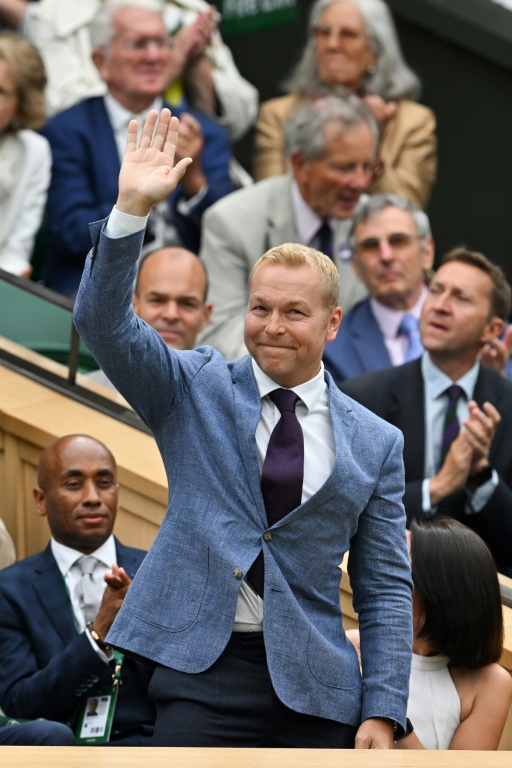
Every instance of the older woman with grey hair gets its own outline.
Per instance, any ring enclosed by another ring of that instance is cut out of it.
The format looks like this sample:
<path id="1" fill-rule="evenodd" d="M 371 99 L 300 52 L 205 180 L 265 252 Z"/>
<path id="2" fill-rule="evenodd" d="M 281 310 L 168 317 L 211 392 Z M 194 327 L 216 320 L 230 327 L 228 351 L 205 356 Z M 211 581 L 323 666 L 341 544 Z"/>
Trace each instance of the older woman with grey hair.
<path id="1" fill-rule="evenodd" d="M 381 167 L 376 167 L 375 180 L 371 192 L 389 192 L 408 198 L 420 208 L 426 207 L 436 172 L 435 118 L 432 111 L 416 102 L 421 83 L 404 61 L 390 11 L 383 0 L 317 0 L 312 9 L 308 29 L 308 41 L 300 61 L 286 84 L 289 94 L 262 104 L 256 128 L 254 174 L 257 180 L 287 172 L 289 167 L 285 150 L 283 126 L 293 115 L 305 98 L 324 94 L 326 89 L 337 90 L 341 86 L 363 98 L 371 109 L 379 125 L 381 140 Z"/>

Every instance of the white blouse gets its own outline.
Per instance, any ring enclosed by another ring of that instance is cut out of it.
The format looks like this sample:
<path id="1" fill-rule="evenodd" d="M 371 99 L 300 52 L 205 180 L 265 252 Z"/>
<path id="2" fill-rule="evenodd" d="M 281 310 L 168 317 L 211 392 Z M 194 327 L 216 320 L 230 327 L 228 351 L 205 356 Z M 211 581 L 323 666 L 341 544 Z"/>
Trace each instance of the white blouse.
<path id="1" fill-rule="evenodd" d="M 409 696 L 407 715 L 413 725 L 415 733 L 426 749 L 444 750 L 448 749 L 453 738 L 454 734 L 460 723 L 461 706 L 459 697 L 448 668 L 449 659 L 445 656 L 420 656 L 413 653 L 412 660 Z"/>

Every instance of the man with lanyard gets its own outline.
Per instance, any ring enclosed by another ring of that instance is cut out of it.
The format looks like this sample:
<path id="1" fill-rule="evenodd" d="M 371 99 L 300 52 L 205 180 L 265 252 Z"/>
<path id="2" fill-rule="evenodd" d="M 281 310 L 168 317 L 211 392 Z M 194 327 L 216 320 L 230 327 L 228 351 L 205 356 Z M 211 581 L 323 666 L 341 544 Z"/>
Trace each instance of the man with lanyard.
<path id="1" fill-rule="evenodd" d="M 16 718 L 45 718 L 72 725 L 79 744 L 107 744 L 123 746 L 150 746 L 156 710 L 148 701 L 143 668 L 109 648 L 103 641 L 122 604 L 130 583 L 145 555 L 143 551 L 124 546 L 112 535 L 118 504 L 118 489 L 115 460 L 106 447 L 93 438 L 82 435 L 70 435 L 59 439 L 43 451 L 38 467 L 38 486 L 34 491 L 37 514 L 47 518 L 52 534 L 51 542 L 44 551 L 18 562 L 0 572 L 0 705 L 8 716 Z M 89 716 L 92 700 L 97 700 L 96 717 Z"/>

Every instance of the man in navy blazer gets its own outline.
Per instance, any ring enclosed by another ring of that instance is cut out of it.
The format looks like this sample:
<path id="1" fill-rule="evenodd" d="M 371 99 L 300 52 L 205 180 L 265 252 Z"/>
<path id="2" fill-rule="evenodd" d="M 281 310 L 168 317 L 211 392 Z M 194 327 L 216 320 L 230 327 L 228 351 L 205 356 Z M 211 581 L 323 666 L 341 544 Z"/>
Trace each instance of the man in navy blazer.
<path id="1" fill-rule="evenodd" d="M 336 340 L 326 346 L 323 359 L 326 367 L 338 384 L 355 376 L 400 364 L 419 356 L 422 352 L 418 326 L 420 313 L 427 291 L 427 276 L 433 266 L 434 248 L 428 216 L 408 200 L 391 194 L 372 195 L 362 203 L 354 216 L 348 240 L 353 256 L 353 265 L 357 275 L 368 288 L 369 297 L 359 302 L 346 313 Z M 405 315 L 413 325 L 408 335 L 403 324 Z M 412 343 L 411 332 L 415 333 L 416 344 Z"/>
<path id="2" fill-rule="evenodd" d="M 0 705 L 8 716 L 25 719 L 46 718 L 76 727 L 79 712 L 99 689 L 112 688 L 113 653 L 102 642 L 123 601 L 130 583 L 146 553 L 123 545 L 112 536 L 118 501 L 118 489 L 115 461 L 107 448 L 93 438 L 75 435 L 59 439 L 43 452 L 38 469 L 38 487 L 34 492 L 38 515 L 47 516 L 53 539 L 44 551 L 20 561 L 0 572 Z M 126 658 L 122 667 L 122 679 L 109 743 L 118 746 L 150 746 L 156 710 L 147 698 L 146 676 L 140 664 Z M 76 594 L 79 580 L 74 563 L 83 554 L 97 556 L 99 563 L 95 581 L 99 596 L 103 595 L 96 618 L 87 626 Z"/>
<path id="3" fill-rule="evenodd" d="M 432 280 L 424 303 L 420 323 L 422 340 L 426 351 L 421 359 L 399 366 L 353 378 L 341 385 L 343 391 L 379 416 L 400 429 L 404 436 L 405 491 L 404 502 L 408 520 L 414 517 L 430 518 L 440 514 L 449 514 L 474 530 L 485 540 L 494 555 L 499 571 L 512 577 L 512 445 L 510 438 L 512 423 L 512 382 L 479 361 L 481 350 L 487 344 L 492 344 L 501 331 L 510 310 L 510 288 L 501 270 L 480 254 L 457 248 L 447 255 Z M 453 385 L 461 386 L 462 392 L 456 407 L 460 430 L 443 459 L 442 442 L 444 410 L 447 406 L 447 388 Z"/>
<path id="4" fill-rule="evenodd" d="M 53 157 L 52 176 L 47 205 L 47 253 L 42 275 L 47 286 L 73 296 L 78 287 L 90 241 L 89 222 L 107 216 L 117 198 L 117 184 L 129 118 L 139 118 L 140 124 L 151 107 L 162 108 L 161 95 L 169 80 L 172 54 L 159 3 L 140 5 L 105 1 L 92 24 L 93 60 L 108 88 L 107 95 L 87 99 L 53 117 L 43 131 L 50 143 Z M 198 253 L 200 241 L 200 225 L 202 214 L 211 204 L 236 189 L 229 175 L 231 148 L 227 129 L 204 115 L 194 111 L 175 108 L 174 112 L 183 123 L 180 151 L 193 159 L 192 174 L 170 195 L 159 221 L 171 220 L 162 236 L 158 235 L 156 224 L 153 230 L 160 243 L 180 245 Z"/>
<path id="5" fill-rule="evenodd" d="M 155 746 L 240 746 L 351 747 L 387 749 L 404 729 L 411 647 L 411 584 L 406 542 L 400 433 L 340 393 L 320 363 L 324 344 L 335 336 L 341 319 L 338 272 L 329 258 L 303 245 L 287 244 L 272 249 L 256 264 L 251 277 L 245 339 L 251 355 L 229 364 L 210 346 L 184 352 L 170 349 L 156 332 L 133 315 L 130 290 L 150 208 L 171 191 L 186 169 L 188 159 L 173 166 L 177 121 L 164 109 L 154 134 L 158 113 L 150 113 L 138 148 L 133 123 L 120 176 L 120 195 L 108 221 L 92 225 L 93 243 L 75 305 L 75 325 L 109 377 L 152 430 L 161 452 L 169 482 L 169 510 L 106 641 L 155 665 L 149 693 L 157 706 Z M 304 446 L 301 504 L 270 525 L 260 485 L 262 466 L 279 413 L 269 393 L 292 389 L 299 399 L 295 410 Z M 362 678 L 356 654 L 344 635 L 339 600 L 339 562 L 350 547 L 349 571 L 362 635 Z M 263 554 L 264 598 L 255 590 L 250 567 Z"/>

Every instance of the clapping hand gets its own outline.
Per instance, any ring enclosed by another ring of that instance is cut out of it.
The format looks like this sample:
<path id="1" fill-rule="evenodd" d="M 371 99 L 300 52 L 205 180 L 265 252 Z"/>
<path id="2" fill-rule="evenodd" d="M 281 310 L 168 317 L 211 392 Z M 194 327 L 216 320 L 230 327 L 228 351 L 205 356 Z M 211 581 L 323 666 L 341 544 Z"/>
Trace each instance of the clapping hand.
<path id="1" fill-rule="evenodd" d="M 171 117 L 170 109 L 164 108 L 159 115 L 155 109 L 150 112 L 144 125 L 138 147 L 137 146 L 137 122 L 133 119 L 129 125 L 126 151 L 122 163 L 119 179 L 119 195 L 115 207 L 124 213 L 140 216 L 146 216 L 154 205 L 166 198 L 173 192 L 192 160 L 186 156 L 174 166 L 174 160 L 179 132 L 179 120 L 175 117 Z"/>

